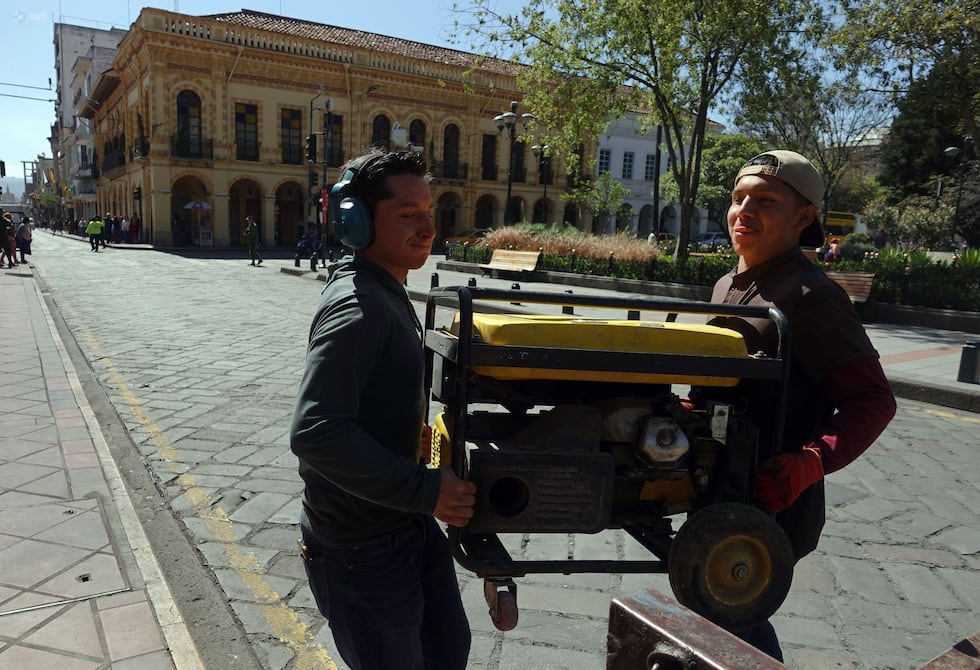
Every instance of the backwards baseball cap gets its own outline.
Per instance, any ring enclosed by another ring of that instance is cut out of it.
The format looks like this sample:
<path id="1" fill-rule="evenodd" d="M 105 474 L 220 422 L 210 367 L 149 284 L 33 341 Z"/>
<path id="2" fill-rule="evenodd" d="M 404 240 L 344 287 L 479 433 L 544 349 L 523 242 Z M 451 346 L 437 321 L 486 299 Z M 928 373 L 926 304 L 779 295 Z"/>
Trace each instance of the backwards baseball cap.
<path id="1" fill-rule="evenodd" d="M 745 163 L 739 171 L 735 180 L 736 186 L 741 176 L 757 174 L 776 177 L 798 192 L 809 202 L 819 208 L 824 195 L 824 181 L 821 175 L 807 158 L 796 152 L 785 150 L 771 150 L 755 156 Z M 816 219 L 800 233 L 800 246 L 819 246 L 825 243 L 825 237 L 818 218 Z"/>

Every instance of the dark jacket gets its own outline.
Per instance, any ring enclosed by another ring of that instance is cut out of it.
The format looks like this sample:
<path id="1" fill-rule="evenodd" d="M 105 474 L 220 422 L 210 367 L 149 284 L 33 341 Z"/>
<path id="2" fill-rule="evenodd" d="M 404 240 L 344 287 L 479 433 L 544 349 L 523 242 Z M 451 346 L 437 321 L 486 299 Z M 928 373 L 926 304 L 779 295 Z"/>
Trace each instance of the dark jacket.
<path id="1" fill-rule="evenodd" d="M 385 270 L 363 259 L 356 258 L 333 267 L 311 327 L 305 374 L 301 382 L 291 429 L 291 448 L 299 460 L 299 472 L 305 483 L 304 510 L 313 532 L 323 541 L 361 539 L 396 529 L 418 513 L 432 514 L 439 493 L 440 474 L 419 463 L 419 438 L 426 402 L 423 386 L 423 355 L 418 318 L 403 286 Z"/>

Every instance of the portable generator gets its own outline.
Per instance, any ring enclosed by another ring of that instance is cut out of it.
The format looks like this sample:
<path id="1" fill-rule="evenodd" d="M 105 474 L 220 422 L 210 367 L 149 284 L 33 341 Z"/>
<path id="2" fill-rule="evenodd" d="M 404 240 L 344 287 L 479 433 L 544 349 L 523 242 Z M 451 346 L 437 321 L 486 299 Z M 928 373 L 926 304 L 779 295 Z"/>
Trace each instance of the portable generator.
<path id="1" fill-rule="evenodd" d="M 782 604 L 792 580 L 793 559 L 789 541 L 772 516 L 754 507 L 752 484 L 762 438 L 774 440 L 765 453 L 778 453 L 788 374 L 789 328 L 777 309 L 671 301 L 639 297 L 606 297 L 468 287 L 444 287 L 429 291 L 425 319 L 426 383 L 431 399 L 444 405 L 433 421 L 432 466 L 448 466 L 478 488 L 474 516 L 465 527 L 448 529 L 455 560 L 483 579 L 492 622 L 502 631 L 515 627 L 518 617 L 514 578 L 533 573 L 667 573 L 675 596 L 683 604 L 728 629 L 747 628 L 769 617 Z M 497 534 L 511 533 L 595 533 L 612 528 L 623 529 L 653 554 L 650 560 L 514 560 Z M 741 335 L 734 330 L 676 320 L 678 314 L 741 316 L 773 319 L 781 338 L 776 357 L 748 353 Z M 731 397 L 742 379 L 755 379 L 772 386 L 776 430 L 760 432 Z M 682 400 L 672 385 L 689 385 L 698 392 Z M 663 320 L 640 320 L 642 312 L 666 315 Z M 688 514 L 675 533 L 670 517 Z M 627 319 L 602 318 L 617 311 L 627 313 Z M 561 315 L 537 313 L 562 305 Z M 604 316 L 574 316 L 576 308 Z M 445 326 L 436 327 L 437 313 L 447 317 Z"/>

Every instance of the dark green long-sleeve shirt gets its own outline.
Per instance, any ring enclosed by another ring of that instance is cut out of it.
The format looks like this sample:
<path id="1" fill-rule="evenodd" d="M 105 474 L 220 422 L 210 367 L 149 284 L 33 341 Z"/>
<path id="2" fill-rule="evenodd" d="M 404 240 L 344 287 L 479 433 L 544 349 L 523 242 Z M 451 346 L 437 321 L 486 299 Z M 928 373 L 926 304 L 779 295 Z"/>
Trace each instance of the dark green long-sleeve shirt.
<path id="1" fill-rule="evenodd" d="M 403 287 L 384 269 L 364 259 L 357 258 L 334 267 L 311 327 L 305 374 L 300 386 L 291 429 L 291 449 L 299 460 L 299 472 L 305 483 L 303 507 L 315 535 L 325 541 L 367 538 L 400 527 L 415 513 L 432 514 L 439 493 L 440 474 L 418 463 L 419 436 L 426 403 L 423 386 L 423 354 L 415 311 Z"/>

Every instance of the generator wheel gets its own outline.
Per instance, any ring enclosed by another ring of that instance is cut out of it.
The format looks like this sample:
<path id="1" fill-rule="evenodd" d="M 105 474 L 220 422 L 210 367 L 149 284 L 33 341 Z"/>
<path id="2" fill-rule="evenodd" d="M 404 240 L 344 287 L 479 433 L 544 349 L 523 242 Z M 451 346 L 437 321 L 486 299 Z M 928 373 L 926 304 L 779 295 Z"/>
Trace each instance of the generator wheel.
<path id="1" fill-rule="evenodd" d="M 507 631 L 514 629 L 517 625 L 519 616 L 516 597 L 516 585 L 512 579 L 499 580 L 488 579 L 484 580 L 484 595 L 489 608 L 489 614 L 492 622 L 498 630 Z"/>
<path id="2" fill-rule="evenodd" d="M 787 595 L 792 581 L 794 561 L 789 539 L 773 517 L 751 506 L 738 503 L 721 503 L 708 506 L 690 515 L 673 539 L 668 558 L 668 575 L 673 592 L 679 602 L 720 626 L 733 631 L 744 630 L 766 620 L 775 613 Z"/>

